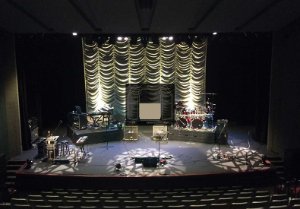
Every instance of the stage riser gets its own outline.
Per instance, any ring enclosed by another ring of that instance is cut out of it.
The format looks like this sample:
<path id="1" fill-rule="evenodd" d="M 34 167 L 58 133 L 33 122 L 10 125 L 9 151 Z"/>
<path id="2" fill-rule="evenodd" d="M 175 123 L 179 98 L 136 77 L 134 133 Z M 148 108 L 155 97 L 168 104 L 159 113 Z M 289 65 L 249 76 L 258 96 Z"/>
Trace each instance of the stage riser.
<path id="1" fill-rule="evenodd" d="M 86 142 L 86 144 L 94 144 L 112 141 L 119 141 L 123 139 L 123 130 L 121 129 L 108 129 L 94 130 L 88 131 L 87 129 L 85 130 L 75 130 L 71 128 L 68 128 L 67 135 L 68 133 L 68 137 L 70 137 L 72 141 L 76 141 L 79 138 L 83 136 L 88 136 L 88 138 Z"/>
<path id="2" fill-rule="evenodd" d="M 204 143 L 215 143 L 215 133 L 211 131 L 205 131 L 187 130 L 181 129 L 183 130 L 174 129 L 172 130 L 170 130 L 170 134 L 168 135 L 168 139 L 171 140 L 184 141 L 188 141 Z"/>

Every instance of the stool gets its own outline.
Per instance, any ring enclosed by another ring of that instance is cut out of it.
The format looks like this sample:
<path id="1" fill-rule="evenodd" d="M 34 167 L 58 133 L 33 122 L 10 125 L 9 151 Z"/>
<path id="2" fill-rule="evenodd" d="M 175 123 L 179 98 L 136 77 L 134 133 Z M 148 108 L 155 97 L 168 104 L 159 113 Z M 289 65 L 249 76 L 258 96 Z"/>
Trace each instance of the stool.
<path id="1" fill-rule="evenodd" d="M 61 141 L 60 145 L 60 149 L 63 157 L 64 156 L 67 154 L 70 154 L 69 146 L 69 142 L 67 140 L 62 140 L 64 141 Z"/>

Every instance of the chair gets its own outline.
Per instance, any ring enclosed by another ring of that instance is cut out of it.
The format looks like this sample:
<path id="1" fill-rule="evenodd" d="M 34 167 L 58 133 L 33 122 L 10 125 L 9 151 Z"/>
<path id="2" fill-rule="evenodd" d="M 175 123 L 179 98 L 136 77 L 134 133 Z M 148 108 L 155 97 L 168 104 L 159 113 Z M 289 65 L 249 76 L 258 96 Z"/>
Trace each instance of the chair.
<path id="1" fill-rule="evenodd" d="M 276 206 L 285 205 L 289 204 L 289 200 L 287 199 L 282 199 L 278 200 L 276 199 L 272 199 L 270 203 L 270 206 Z"/>
<path id="2" fill-rule="evenodd" d="M 109 206 L 103 205 L 102 208 L 105 209 L 119 209 L 122 207 L 118 206 Z"/>
<path id="3" fill-rule="evenodd" d="M 285 205 L 280 205 L 274 206 L 270 206 L 269 209 L 285 209 L 289 208 L 289 205 L 287 204 Z"/>
<path id="4" fill-rule="evenodd" d="M 181 204 L 177 204 L 179 205 L 170 205 L 166 207 L 169 208 L 174 209 L 181 208 L 186 208 L 186 206 Z"/>
<path id="5" fill-rule="evenodd" d="M 62 198 L 64 201 L 69 200 L 75 200 L 79 199 L 79 197 L 75 195 L 65 195 L 63 196 L 62 197 Z"/>
<path id="6" fill-rule="evenodd" d="M 233 202 L 230 204 L 230 208 L 233 209 L 244 209 L 248 207 L 249 205 L 249 203 L 247 202 Z"/>
<path id="7" fill-rule="evenodd" d="M 191 204 L 193 205 L 188 205 L 187 208 L 204 209 L 209 209 L 209 206 L 206 204 Z"/>
<path id="8" fill-rule="evenodd" d="M 11 198 L 11 200 L 10 201 L 12 206 L 16 204 L 28 204 L 28 200 L 25 198 L 20 198 L 14 197 L 16 198 Z"/>
<path id="9" fill-rule="evenodd" d="M 210 204 L 217 201 L 216 200 L 215 198 L 202 198 L 201 200 L 200 198 L 200 203 L 203 204 Z"/>
<path id="10" fill-rule="evenodd" d="M 55 192 L 54 191 L 50 191 L 44 190 L 40 192 L 42 196 L 43 194 L 43 196 L 50 195 L 55 195 Z"/>
<path id="11" fill-rule="evenodd" d="M 231 206 L 227 203 L 212 203 L 209 207 L 209 209 L 229 209 L 230 207 Z"/>
<path id="12" fill-rule="evenodd" d="M 261 207 L 268 207 L 269 205 L 269 201 L 265 200 L 263 200 L 257 201 L 255 200 L 251 202 L 250 205 L 251 207 L 255 208 L 258 207 L 256 208 Z"/>
<path id="13" fill-rule="evenodd" d="M 36 206 L 32 208 L 36 209 L 53 209 L 53 206 L 51 205 L 36 205 Z"/>
<path id="14" fill-rule="evenodd" d="M 165 199 L 160 202 L 166 207 L 170 205 L 178 204 L 179 202 L 179 200 L 173 199 Z"/>
<path id="15" fill-rule="evenodd" d="M 91 206 L 97 206 L 101 205 L 101 201 L 98 199 L 87 199 L 83 201 L 82 204 L 82 205 Z"/>
<path id="16" fill-rule="evenodd" d="M 272 200 L 277 200 L 288 199 L 289 198 L 287 194 L 281 193 L 283 194 L 272 194 L 271 199 Z"/>
<path id="17" fill-rule="evenodd" d="M 27 197 L 27 199 L 35 199 L 42 200 L 43 198 L 44 197 L 40 194 L 28 194 Z"/>
<path id="18" fill-rule="evenodd" d="M 83 202 L 79 199 L 66 199 L 64 202 L 65 205 L 75 206 L 77 209 L 82 203 Z"/>
<path id="19" fill-rule="evenodd" d="M 217 201 L 217 203 L 230 203 L 234 201 L 234 197 L 220 197 Z"/>
<path id="20" fill-rule="evenodd" d="M 265 194 L 263 195 L 255 195 L 253 198 L 253 200 L 258 201 L 265 201 L 263 200 L 267 201 L 270 201 L 271 196 L 269 194 Z"/>
<path id="21" fill-rule="evenodd" d="M 62 198 L 60 196 L 56 195 L 47 195 L 43 198 L 46 200 L 62 200 Z"/>
<path id="22" fill-rule="evenodd" d="M 104 206 L 120 206 L 121 205 L 121 201 L 116 199 L 111 199 L 107 200 L 104 200 L 103 205 Z"/>
<path id="23" fill-rule="evenodd" d="M 11 205 L 11 209 L 32 209 L 32 207 L 28 204 L 13 204 L 15 205 Z"/>
<path id="24" fill-rule="evenodd" d="M 91 206 L 93 205 L 89 206 L 82 205 L 78 208 L 81 209 L 96 209 L 99 207 L 95 206 Z"/>
<path id="25" fill-rule="evenodd" d="M 62 199 L 49 199 L 49 201 L 48 199 L 46 203 L 49 205 L 52 205 L 54 207 L 61 206 L 59 205 L 64 205 L 64 203 Z"/>
<path id="26" fill-rule="evenodd" d="M 299 205 L 300 205 L 300 198 L 298 197 L 292 197 L 290 200 L 290 204 L 291 206 L 296 204 Z"/>
<path id="27" fill-rule="evenodd" d="M 123 203 L 124 206 L 138 206 L 142 205 L 142 202 L 138 200 L 134 199 L 130 199 L 132 200 L 124 200 Z"/>
<path id="28" fill-rule="evenodd" d="M 45 200 L 43 199 L 28 199 L 28 204 L 30 204 L 32 206 L 40 205 L 44 205 L 45 204 Z"/>
<path id="29" fill-rule="evenodd" d="M 183 199 L 182 198 L 181 203 L 185 205 L 197 204 L 198 202 L 198 200 L 196 199 Z"/>
<path id="30" fill-rule="evenodd" d="M 250 196 L 238 196 L 237 198 L 236 196 L 235 202 L 247 202 L 248 203 L 254 199 Z"/>

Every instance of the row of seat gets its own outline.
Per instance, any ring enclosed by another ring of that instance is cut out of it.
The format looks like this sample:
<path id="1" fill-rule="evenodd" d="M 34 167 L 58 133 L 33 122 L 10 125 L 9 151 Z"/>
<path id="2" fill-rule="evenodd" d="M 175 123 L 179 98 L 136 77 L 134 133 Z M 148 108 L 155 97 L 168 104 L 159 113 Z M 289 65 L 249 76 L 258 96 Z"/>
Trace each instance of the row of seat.
<path id="1" fill-rule="evenodd" d="M 69 189 L 57 189 L 31 192 L 24 194 L 19 194 L 18 196 L 11 198 L 10 204 L 11 208 L 19 208 L 23 207 L 32 208 L 48 208 L 49 205 L 53 208 L 72 208 L 79 209 L 83 207 L 100 208 L 226 208 L 280 208 L 297 208 L 300 204 L 300 198 L 291 198 L 286 194 L 275 194 L 269 190 L 258 188 L 249 188 L 237 187 L 235 188 L 200 188 L 172 189 L 146 190 L 91 190 Z"/>

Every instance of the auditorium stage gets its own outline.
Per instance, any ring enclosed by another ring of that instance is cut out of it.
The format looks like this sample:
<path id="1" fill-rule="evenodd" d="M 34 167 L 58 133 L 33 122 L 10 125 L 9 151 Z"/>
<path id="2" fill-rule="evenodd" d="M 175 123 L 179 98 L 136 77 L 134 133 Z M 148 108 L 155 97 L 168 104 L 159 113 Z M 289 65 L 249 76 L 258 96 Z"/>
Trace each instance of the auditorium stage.
<path id="1" fill-rule="evenodd" d="M 110 141 L 90 144 L 85 144 L 85 155 L 73 144 L 69 137 L 63 136 L 58 140 L 69 140 L 69 145 L 70 153 L 65 156 L 58 156 L 56 161 L 46 161 L 43 159 L 36 159 L 37 148 L 25 152 L 13 160 L 24 159 L 33 159 L 33 163 L 30 169 L 21 169 L 17 174 L 17 183 L 21 188 L 45 185 L 54 186 L 60 182 L 59 185 L 70 186 L 69 180 L 81 177 L 81 183 L 84 176 L 89 178 L 87 185 L 92 186 L 97 178 L 113 178 L 114 180 L 126 177 L 128 183 L 130 178 L 143 177 L 181 177 L 192 176 L 197 179 L 201 176 L 206 176 L 215 177 L 219 175 L 230 177 L 231 181 L 243 181 L 240 175 L 236 178 L 238 174 L 244 174 L 248 179 L 250 175 L 255 178 L 259 177 L 264 178 L 262 174 L 270 171 L 271 167 L 262 163 L 262 156 L 266 154 L 266 147 L 254 141 L 250 138 L 248 128 L 228 129 L 228 145 L 202 143 L 198 142 L 182 140 L 172 140 L 160 142 L 151 140 L 152 130 L 146 128 L 139 131 L 139 139 L 135 141 L 114 140 Z M 159 157 L 160 161 L 157 165 L 153 166 L 153 161 Z M 62 182 L 54 178 L 65 178 Z M 121 165 L 119 169 L 115 168 L 117 164 Z M 217 181 L 214 177 L 211 181 Z M 250 180 L 244 179 L 245 182 Z"/>

